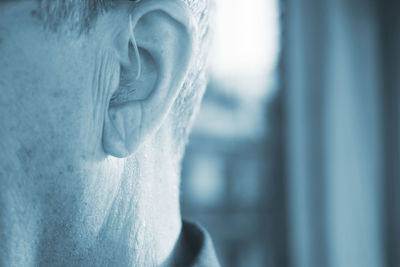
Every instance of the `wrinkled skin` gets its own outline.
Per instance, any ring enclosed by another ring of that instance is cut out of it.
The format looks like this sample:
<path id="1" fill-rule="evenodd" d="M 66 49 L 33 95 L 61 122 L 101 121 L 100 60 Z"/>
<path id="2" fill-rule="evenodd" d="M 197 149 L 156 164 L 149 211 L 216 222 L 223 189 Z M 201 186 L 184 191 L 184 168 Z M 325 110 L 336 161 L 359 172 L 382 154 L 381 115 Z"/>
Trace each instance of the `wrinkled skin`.
<path id="1" fill-rule="evenodd" d="M 37 15 L 35 1 L 28 1 L 11 6 L 7 3 L 0 10 L 0 184 L 0 266 L 61 265 L 102 265 L 115 266 L 165 264 L 171 261 L 173 249 L 179 250 L 177 243 L 181 226 L 181 220 L 179 212 L 178 159 L 170 156 L 174 144 L 169 137 L 171 121 L 167 120 L 154 138 L 148 139 L 132 157 L 119 159 L 106 154 L 101 145 L 104 117 L 110 99 L 119 77 L 119 65 L 115 64 L 115 55 L 107 49 L 112 38 L 105 34 L 113 31 L 105 30 L 108 25 L 101 20 L 93 32 L 76 37 L 45 31 Z"/>

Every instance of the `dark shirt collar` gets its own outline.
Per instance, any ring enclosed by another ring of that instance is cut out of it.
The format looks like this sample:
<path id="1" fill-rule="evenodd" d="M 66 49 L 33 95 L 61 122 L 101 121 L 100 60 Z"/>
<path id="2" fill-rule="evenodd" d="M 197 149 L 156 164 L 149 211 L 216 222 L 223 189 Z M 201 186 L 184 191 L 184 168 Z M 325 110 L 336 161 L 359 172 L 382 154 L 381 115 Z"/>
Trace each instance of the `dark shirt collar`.
<path id="1" fill-rule="evenodd" d="M 190 248 L 192 252 L 193 258 L 190 262 L 189 266 L 196 267 L 219 267 L 220 265 L 217 259 L 214 247 L 211 238 L 206 230 L 201 226 L 195 223 L 183 221 L 182 234 Z"/>

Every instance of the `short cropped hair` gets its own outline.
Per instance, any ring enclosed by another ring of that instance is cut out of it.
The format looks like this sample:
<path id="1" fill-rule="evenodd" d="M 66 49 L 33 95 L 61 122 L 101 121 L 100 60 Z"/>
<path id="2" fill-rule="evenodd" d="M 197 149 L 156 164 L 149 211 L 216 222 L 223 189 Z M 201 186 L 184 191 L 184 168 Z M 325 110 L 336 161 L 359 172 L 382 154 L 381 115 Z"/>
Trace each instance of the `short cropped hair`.
<path id="1" fill-rule="evenodd" d="M 63 26 L 68 29 L 72 30 L 85 31 L 89 29 L 99 15 L 107 10 L 115 4 L 115 0 L 37 0 L 39 4 L 39 8 L 40 14 L 46 25 L 47 26 L 52 29 L 57 29 Z M 202 22 L 200 18 L 204 18 L 207 11 L 207 0 L 181 0 L 186 4 L 197 18 L 199 23 Z M 135 2 L 134 0 L 129 1 Z"/>
<path id="2" fill-rule="evenodd" d="M 112 6 L 114 1 L 102 0 L 38 0 L 39 4 L 39 12 L 45 24 L 45 26 L 53 30 L 57 30 L 62 26 L 70 30 L 76 30 L 80 31 L 88 30 L 93 22 L 97 18 L 98 14 L 105 11 Z"/>

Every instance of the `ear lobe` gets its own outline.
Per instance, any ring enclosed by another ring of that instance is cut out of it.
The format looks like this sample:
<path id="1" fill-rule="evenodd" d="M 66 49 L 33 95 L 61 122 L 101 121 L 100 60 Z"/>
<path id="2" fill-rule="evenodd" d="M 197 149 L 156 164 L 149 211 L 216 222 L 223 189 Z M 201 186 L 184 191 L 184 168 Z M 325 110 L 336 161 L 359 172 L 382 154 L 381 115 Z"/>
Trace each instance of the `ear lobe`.
<path id="1" fill-rule="evenodd" d="M 129 38 L 132 44 L 136 41 L 139 51 L 141 70 L 140 77 L 136 79 L 138 68 L 138 60 L 134 52 L 134 46 L 129 44 L 129 52 L 124 51 L 124 46 L 118 45 L 115 49 L 119 52 L 121 65 L 120 72 L 120 83 L 119 87 L 110 100 L 108 111 L 105 116 L 103 132 L 103 145 L 105 152 L 116 157 L 125 157 L 133 153 L 143 142 L 157 131 L 169 112 L 183 84 L 192 60 L 196 31 L 191 12 L 181 0 L 143 0 L 136 5 L 130 16 L 132 28 L 134 32 L 134 38 Z M 128 39 L 124 35 L 119 35 L 115 38 Z M 114 43 L 121 44 L 120 39 Z M 129 22 L 127 22 L 126 28 L 129 29 Z M 130 34 L 128 30 L 126 34 Z"/>

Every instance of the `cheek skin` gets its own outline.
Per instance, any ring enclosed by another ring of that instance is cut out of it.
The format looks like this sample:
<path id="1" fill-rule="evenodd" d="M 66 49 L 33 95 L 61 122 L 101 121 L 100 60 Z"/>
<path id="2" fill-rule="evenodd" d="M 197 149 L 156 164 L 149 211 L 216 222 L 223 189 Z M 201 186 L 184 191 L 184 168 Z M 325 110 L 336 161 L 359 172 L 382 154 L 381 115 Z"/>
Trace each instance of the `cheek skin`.
<path id="1" fill-rule="evenodd" d="M 54 161 L 68 155 L 72 158 L 81 157 L 87 160 L 99 161 L 105 158 L 102 149 L 101 137 L 104 117 L 107 111 L 109 100 L 113 92 L 118 85 L 119 75 L 119 64 L 113 52 L 108 51 L 99 46 L 106 46 L 105 36 L 85 35 L 75 39 L 70 36 L 45 32 L 39 19 L 31 12 L 38 6 L 30 2 L 25 2 L 21 7 L 0 12 L 2 25 L 8 25 L 6 29 L 0 25 L 0 37 L 8 36 L 1 45 L 2 55 L 0 59 L 0 67 L 1 71 L 0 84 L 2 95 L 0 99 L 0 109 L 1 113 L 7 121 L 9 132 L 5 134 L 8 138 L 16 139 L 23 144 L 41 144 L 36 154 L 52 154 L 48 157 Z"/>
<path id="2" fill-rule="evenodd" d="M 91 97 L 93 105 L 93 122 L 97 125 L 97 129 L 98 133 L 97 138 L 101 138 L 97 142 L 103 144 L 101 139 L 103 132 L 103 127 L 105 116 L 108 116 L 108 107 L 112 96 L 116 89 L 119 85 L 119 64 L 117 56 L 113 51 L 107 50 L 101 50 L 97 53 L 95 62 L 92 82 L 91 87 L 92 96 Z M 102 146 L 100 150 L 103 150 Z"/>
<path id="3" fill-rule="evenodd" d="M 75 222 L 85 221 L 88 230 L 92 224 L 91 220 L 101 221 L 110 199 L 102 199 L 100 195 L 112 195 L 118 184 L 118 169 L 122 169 L 123 161 L 114 162 L 106 159 L 101 146 L 102 124 L 109 100 L 117 83 L 119 75 L 114 56 L 109 52 L 99 49 L 98 43 L 83 38 L 75 40 L 45 32 L 37 20 L 28 14 L 32 10 L 28 8 L 15 18 L 9 16 L 7 36 L 0 45 L 1 52 L 0 63 L 1 76 L 0 81 L 0 120 L 2 124 L 0 131 L 0 173 L 5 174 L 1 176 L 0 183 L 7 184 L 8 192 L 14 197 L 11 201 L 4 194 L 0 198 L 0 209 L 11 202 L 31 203 L 44 218 L 48 218 L 48 238 L 58 229 L 65 229 L 58 234 L 66 239 L 70 237 L 68 232 L 87 231 L 80 228 L 74 228 Z M 27 212 L 16 215 L 22 222 Z M 5 29 L 0 25 L 0 36 L 4 36 Z M 7 16 L 0 12 L 3 16 L 0 21 L 5 22 Z"/>

